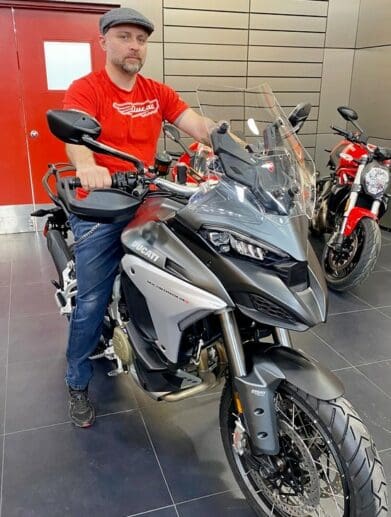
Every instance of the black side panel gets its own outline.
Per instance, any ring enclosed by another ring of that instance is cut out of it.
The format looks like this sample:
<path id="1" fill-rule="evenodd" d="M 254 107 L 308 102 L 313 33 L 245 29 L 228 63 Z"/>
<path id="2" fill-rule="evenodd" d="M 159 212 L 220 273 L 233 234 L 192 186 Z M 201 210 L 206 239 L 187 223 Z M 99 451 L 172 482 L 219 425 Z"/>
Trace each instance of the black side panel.
<path id="1" fill-rule="evenodd" d="M 143 365 L 146 370 L 153 372 L 158 372 L 167 370 L 167 365 L 161 360 L 156 351 L 153 347 L 151 343 L 142 338 L 130 319 L 126 325 L 126 326 L 130 341 L 131 341 L 133 349 L 138 359 Z"/>
<path id="2" fill-rule="evenodd" d="M 126 305 L 130 315 L 136 323 L 139 333 L 148 340 L 155 341 L 157 337 L 145 298 L 133 283 L 125 272 L 121 272 L 121 288 L 126 301 Z"/>
<path id="3" fill-rule="evenodd" d="M 140 361 L 139 359 L 136 359 L 134 364 L 138 379 L 143 389 L 149 392 L 175 392 L 179 391 L 183 380 L 177 377 L 168 371 L 156 371 L 152 372 L 147 370 Z"/>

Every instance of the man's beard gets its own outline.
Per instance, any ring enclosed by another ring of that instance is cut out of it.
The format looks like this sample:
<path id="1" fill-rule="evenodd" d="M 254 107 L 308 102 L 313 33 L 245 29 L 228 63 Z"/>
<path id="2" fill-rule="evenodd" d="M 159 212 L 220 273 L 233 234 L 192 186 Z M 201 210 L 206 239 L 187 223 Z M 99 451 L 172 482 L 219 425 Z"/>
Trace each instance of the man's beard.
<path id="1" fill-rule="evenodd" d="M 122 70 L 129 74 L 129 75 L 133 75 L 137 73 L 142 69 L 143 65 L 143 64 L 140 60 L 136 63 L 129 63 L 125 61 L 121 63 L 118 63 Z"/>

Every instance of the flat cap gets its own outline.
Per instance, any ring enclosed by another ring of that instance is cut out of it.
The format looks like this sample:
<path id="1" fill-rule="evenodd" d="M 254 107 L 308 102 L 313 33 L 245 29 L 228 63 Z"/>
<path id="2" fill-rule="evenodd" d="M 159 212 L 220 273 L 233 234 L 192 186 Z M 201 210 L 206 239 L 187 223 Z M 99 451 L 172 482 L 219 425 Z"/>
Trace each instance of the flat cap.
<path id="1" fill-rule="evenodd" d="M 105 34 L 111 27 L 123 24 L 131 24 L 136 25 L 141 27 L 150 35 L 154 30 L 154 24 L 141 13 L 131 8 L 116 8 L 107 12 L 100 18 L 99 25 L 101 33 Z"/>

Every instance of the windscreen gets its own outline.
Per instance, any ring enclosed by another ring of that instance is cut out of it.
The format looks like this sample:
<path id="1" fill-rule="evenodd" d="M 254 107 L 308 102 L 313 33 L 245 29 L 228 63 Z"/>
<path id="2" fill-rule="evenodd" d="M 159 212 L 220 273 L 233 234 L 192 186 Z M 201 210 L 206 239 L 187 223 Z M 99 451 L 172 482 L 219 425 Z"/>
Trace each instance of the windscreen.
<path id="1" fill-rule="evenodd" d="M 221 174 L 221 179 L 218 185 L 207 185 L 190 200 L 193 209 L 203 210 L 202 205 L 207 202 L 209 206 L 204 208 L 210 211 L 215 201 L 220 207 L 223 199 L 231 205 L 225 207 L 252 217 L 254 221 L 260 218 L 271 217 L 277 222 L 282 224 L 292 217 L 304 215 L 311 219 L 315 200 L 315 168 L 312 160 L 301 144 L 286 116 L 269 86 L 264 84 L 254 89 L 240 89 L 216 87 L 202 87 L 197 90 L 197 96 L 201 112 L 206 119 L 210 141 L 215 157 L 216 167 Z M 214 196 L 208 195 L 210 188 L 217 189 Z"/>

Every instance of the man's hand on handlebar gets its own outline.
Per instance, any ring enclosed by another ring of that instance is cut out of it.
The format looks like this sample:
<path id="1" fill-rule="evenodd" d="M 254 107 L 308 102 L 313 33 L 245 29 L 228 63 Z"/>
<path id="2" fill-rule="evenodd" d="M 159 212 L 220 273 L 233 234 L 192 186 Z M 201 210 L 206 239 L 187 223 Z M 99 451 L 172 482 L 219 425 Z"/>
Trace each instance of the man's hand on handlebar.
<path id="1" fill-rule="evenodd" d="M 82 187 L 86 190 L 90 190 L 96 188 L 108 188 L 112 186 L 112 180 L 109 172 L 107 168 L 94 164 L 86 166 L 77 169 L 76 175 L 80 180 Z"/>

